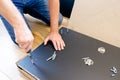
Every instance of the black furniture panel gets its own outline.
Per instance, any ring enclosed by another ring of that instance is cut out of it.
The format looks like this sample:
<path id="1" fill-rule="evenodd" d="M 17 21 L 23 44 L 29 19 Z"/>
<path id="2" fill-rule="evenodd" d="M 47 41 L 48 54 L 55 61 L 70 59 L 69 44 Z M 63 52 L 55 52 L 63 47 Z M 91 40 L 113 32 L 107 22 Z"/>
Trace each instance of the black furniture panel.
<path id="1" fill-rule="evenodd" d="M 56 56 L 55 60 L 51 60 L 47 61 L 48 58 L 54 53 L 54 49 L 51 43 L 50 43 L 46 46 L 45 46 L 42 44 L 38 47 L 32 52 L 32 56 L 34 63 L 34 64 L 31 63 L 30 58 L 31 57 L 27 56 L 23 59 L 17 62 L 17 66 L 32 76 L 36 79 L 45 80 L 120 80 L 120 48 L 114 46 L 98 40 L 74 31 L 63 27 L 64 28 L 61 28 L 60 32 L 66 44 L 66 46 L 64 50 L 62 51 L 56 51 Z M 83 58 L 85 58 L 88 57 L 94 61 L 94 64 L 89 66 L 85 64 Z M 111 75 L 114 73 L 111 71 L 112 67 L 114 67 L 117 69 L 117 73 L 114 74 L 116 75 Z M 98 50 L 98 49 L 102 47 L 102 50 Z"/>

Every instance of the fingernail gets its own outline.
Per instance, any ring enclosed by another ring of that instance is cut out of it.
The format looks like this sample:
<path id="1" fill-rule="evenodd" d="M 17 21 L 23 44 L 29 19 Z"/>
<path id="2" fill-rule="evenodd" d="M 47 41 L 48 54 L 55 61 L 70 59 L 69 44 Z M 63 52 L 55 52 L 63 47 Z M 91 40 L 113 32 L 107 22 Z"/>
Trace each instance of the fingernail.
<path id="1" fill-rule="evenodd" d="M 59 48 L 59 51 L 61 51 L 61 48 Z"/>

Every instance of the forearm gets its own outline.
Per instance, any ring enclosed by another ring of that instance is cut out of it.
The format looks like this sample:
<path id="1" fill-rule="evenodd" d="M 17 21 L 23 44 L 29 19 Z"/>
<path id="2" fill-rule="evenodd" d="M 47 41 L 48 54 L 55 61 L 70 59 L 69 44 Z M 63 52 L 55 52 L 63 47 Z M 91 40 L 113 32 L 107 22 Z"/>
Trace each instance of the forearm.
<path id="1" fill-rule="evenodd" d="M 50 14 L 50 23 L 51 31 L 50 29 L 51 32 L 50 33 L 44 41 L 45 46 L 49 40 L 52 41 L 52 42 L 54 46 L 55 50 L 63 50 L 65 46 L 64 40 L 63 42 L 61 35 L 58 33 L 58 27 L 59 13 L 59 0 L 49 0 L 49 4 Z"/>
<path id="2" fill-rule="evenodd" d="M 32 48 L 32 46 L 34 38 L 26 23 L 25 22 L 23 17 L 14 5 L 11 0 L 0 0 L 0 13 L 12 26 L 14 30 L 15 35 L 15 39 L 16 43 L 18 43 L 19 46 L 27 52 Z"/>
<path id="3" fill-rule="evenodd" d="M 5 17 L 7 21 L 11 24 L 13 28 L 17 28 L 19 27 L 17 26 L 22 27 L 24 26 L 19 26 L 21 24 L 25 25 L 26 27 L 26 25 L 22 16 L 14 5 L 11 0 L 0 0 L 0 13 L 3 17 L 4 15 L 4 19 Z"/>
<path id="4" fill-rule="evenodd" d="M 59 12 L 59 0 L 49 0 L 49 4 L 50 14 L 50 20 L 51 32 L 58 32 L 58 26 Z"/>

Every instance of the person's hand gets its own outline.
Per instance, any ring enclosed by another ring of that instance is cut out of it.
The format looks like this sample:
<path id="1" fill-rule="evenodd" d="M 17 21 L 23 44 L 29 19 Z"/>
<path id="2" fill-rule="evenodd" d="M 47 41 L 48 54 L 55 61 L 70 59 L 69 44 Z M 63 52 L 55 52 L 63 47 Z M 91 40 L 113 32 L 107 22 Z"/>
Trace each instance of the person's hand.
<path id="1" fill-rule="evenodd" d="M 25 50 L 25 52 L 28 52 L 32 47 L 34 38 L 31 32 L 28 28 L 29 27 L 24 26 L 26 27 L 20 27 L 14 28 L 15 35 L 16 39 L 15 39 L 19 46 L 21 48 Z"/>
<path id="2" fill-rule="evenodd" d="M 51 32 L 46 38 L 44 41 L 44 45 L 46 45 L 49 40 L 52 41 L 53 44 L 55 49 L 61 51 L 59 50 L 63 50 L 65 46 L 65 44 L 61 36 L 58 32 Z"/>

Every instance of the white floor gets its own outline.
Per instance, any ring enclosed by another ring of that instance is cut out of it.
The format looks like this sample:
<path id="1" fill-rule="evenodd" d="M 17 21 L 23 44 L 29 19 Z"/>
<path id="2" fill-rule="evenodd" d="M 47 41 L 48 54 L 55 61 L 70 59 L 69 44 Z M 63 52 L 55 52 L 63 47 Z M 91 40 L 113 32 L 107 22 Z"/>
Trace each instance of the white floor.
<path id="1" fill-rule="evenodd" d="M 24 77 L 19 71 L 16 65 L 16 62 L 20 59 L 26 55 L 26 53 L 25 53 L 12 42 L 4 26 L 1 21 L 0 19 L 0 72 L 5 73 L 3 74 L 9 76 L 10 80 L 26 80 Z M 0 75 L 0 80 L 6 80 L 5 77 Z"/>

